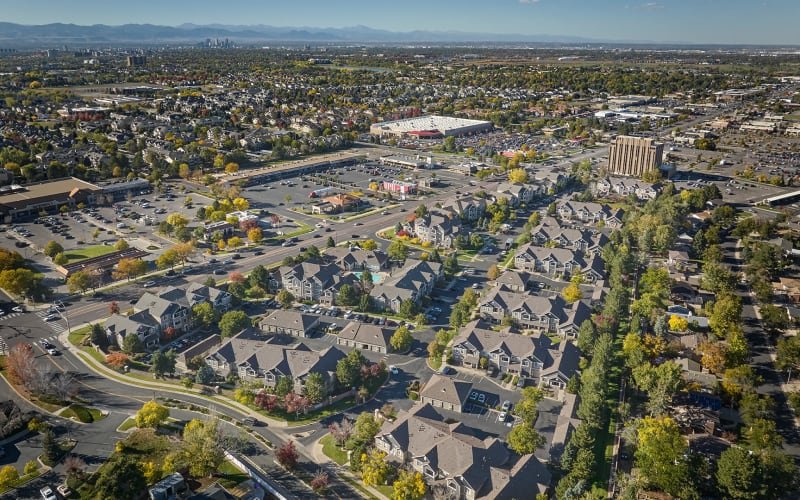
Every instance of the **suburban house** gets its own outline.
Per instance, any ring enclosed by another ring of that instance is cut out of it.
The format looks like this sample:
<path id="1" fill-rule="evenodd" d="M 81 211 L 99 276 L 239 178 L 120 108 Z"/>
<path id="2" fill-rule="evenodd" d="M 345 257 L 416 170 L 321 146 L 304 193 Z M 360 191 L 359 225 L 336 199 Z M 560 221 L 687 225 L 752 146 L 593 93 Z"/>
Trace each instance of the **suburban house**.
<path id="1" fill-rule="evenodd" d="M 519 457 L 512 453 L 495 437 L 478 438 L 474 430 L 459 422 L 449 423 L 432 406 L 418 403 L 407 412 L 402 412 L 394 422 L 385 421 L 375 438 L 375 447 L 387 454 L 387 459 L 408 465 L 414 470 L 422 474 L 429 484 L 445 484 L 451 498 L 464 499 L 527 498 L 546 493 L 552 476 L 547 468 L 533 454 Z"/>
<path id="2" fill-rule="evenodd" d="M 191 309 L 186 305 L 182 305 L 174 301 L 172 297 L 174 293 L 173 289 L 168 289 L 163 291 L 158 295 L 146 291 L 134 306 L 134 312 L 146 312 L 155 319 L 162 332 L 168 328 L 173 328 L 180 333 L 187 330 L 191 323 Z"/>
<path id="3" fill-rule="evenodd" d="M 545 449 L 543 449 L 544 459 L 552 463 L 559 463 L 569 441 L 570 437 L 575 430 L 580 425 L 581 421 L 577 416 L 577 409 L 579 405 L 579 397 L 575 394 L 565 393 L 562 395 L 563 403 L 556 421 L 555 428 L 551 441 L 545 445 Z M 547 421 L 546 425 L 552 425 L 551 421 Z M 536 455 L 541 456 L 538 449 Z"/>
<path id="4" fill-rule="evenodd" d="M 464 196 L 448 199 L 443 203 L 442 210 L 450 211 L 457 214 L 463 221 L 470 222 L 474 222 L 481 218 L 485 212 L 487 204 L 485 199 L 472 196 Z"/>
<path id="5" fill-rule="evenodd" d="M 310 337 L 314 331 L 318 328 L 320 322 L 319 316 L 308 314 L 293 310 L 278 309 L 262 319 L 259 323 L 259 327 L 266 333 L 290 335 L 296 337 Z"/>
<path id="6" fill-rule="evenodd" d="M 159 323 L 150 315 L 148 311 L 141 311 L 128 316 L 116 313 L 111 315 L 103 324 L 104 329 L 110 341 L 121 347 L 126 336 L 132 334 L 137 335 L 142 343 L 149 348 L 157 346 L 162 331 Z"/>
<path id="7" fill-rule="evenodd" d="M 590 306 L 585 302 L 581 300 L 568 304 L 561 295 L 546 297 L 514 292 L 501 286 L 492 288 L 480 299 L 478 310 L 482 318 L 493 323 L 501 323 L 505 317 L 509 316 L 519 328 L 547 334 L 557 333 L 566 338 L 576 337 L 582 322 L 590 318 L 592 311 Z"/>
<path id="8" fill-rule="evenodd" d="M 621 209 L 614 209 L 607 205 L 593 202 L 581 202 L 569 200 L 563 202 L 558 205 L 556 211 L 560 218 L 574 220 L 589 224 L 596 224 L 602 221 L 606 226 L 613 227 L 619 227 L 622 223 L 622 218 L 625 212 Z"/>
<path id="9" fill-rule="evenodd" d="M 362 323 L 358 321 L 350 321 L 337 335 L 337 344 L 363 350 L 386 354 L 391 348 L 389 341 L 394 332 L 394 330 L 377 325 Z"/>
<path id="10" fill-rule="evenodd" d="M 387 309 L 397 313 L 403 300 L 410 299 L 417 303 L 432 292 L 436 284 L 443 276 L 443 267 L 441 263 L 411 259 L 407 259 L 404 266 L 400 269 L 394 270 L 385 281 L 374 286 L 370 293 L 374 305 L 380 309 Z"/>
<path id="11" fill-rule="evenodd" d="M 353 272 L 358 271 L 368 270 L 373 273 L 387 270 L 389 267 L 389 260 L 388 256 L 385 252 L 378 250 L 365 250 L 360 248 L 348 247 L 333 247 L 326 250 L 324 257 L 326 260 L 333 263 L 343 271 L 349 271 Z"/>
<path id="12" fill-rule="evenodd" d="M 424 386 L 420 392 L 420 401 L 424 404 L 429 404 L 434 407 L 456 412 L 460 413 L 470 394 L 472 389 L 472 384 L 461 380 L 437 374 L 433 375 L 429 381 Z"/>
<path id="13" fill-rule="evenodd" d="M 309 373 L 320 373 L 329 389 L 335 384 L 335 371 L 337 362 L 346 356 L 340 349 L 331 346 L 317 352 L 302 343 L 286 344 L 287 337 L 266 336 L 249 329 L 227 340 L 214 351 L 205 357 L 206 364 L 222 377 L 234 374 L 247 381 L 257 381 L 271 388 L 283 377 L 290 377 L 294 383 L 294 392 L 302 394 Z"/>
<path id="14" fill-rule="evenodd" d="M 451 212 L 443 212 L 432 209 L 429 213 L 422 217 L 412 215 L 413 220 L 408 221 L 404 226 L 405 230 L 421 240 L 422 243 L 429 243 L 435 246 L 440 246 L 446 248 L 451 248 L 461 228 L 461 219 Z"/>

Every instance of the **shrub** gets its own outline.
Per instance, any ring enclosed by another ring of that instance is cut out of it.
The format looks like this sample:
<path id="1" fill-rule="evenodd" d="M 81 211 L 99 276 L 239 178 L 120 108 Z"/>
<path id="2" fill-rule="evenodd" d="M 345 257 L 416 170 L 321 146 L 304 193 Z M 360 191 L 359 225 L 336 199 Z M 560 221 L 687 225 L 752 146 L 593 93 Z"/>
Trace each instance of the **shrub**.
<path id="1" fill-rule="evenodd" d="M 89 423 L 93 422 L 93 418 L 91 414 L 84 406 L 78 405 L 73 404 L 70 408 L 73 414 L 77 420 L 83 423 Z"/>
<path id="2" fill-rule="evenodd" d="M 413 401 L 418 401 L 419 399 L 419 394 L 416 392 L 410 392 L 409 394 L 409 398 Z"/>

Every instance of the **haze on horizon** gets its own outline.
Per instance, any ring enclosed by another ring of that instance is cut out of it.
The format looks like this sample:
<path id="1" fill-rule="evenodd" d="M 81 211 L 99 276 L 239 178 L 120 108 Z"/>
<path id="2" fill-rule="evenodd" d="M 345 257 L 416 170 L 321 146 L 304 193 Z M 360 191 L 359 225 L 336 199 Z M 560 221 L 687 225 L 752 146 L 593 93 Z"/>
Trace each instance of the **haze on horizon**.
<path id="1" fill-rule="evenodd" d="M 262 25 L 320 28 L 339 28 L 359 25 L 396 32 L 422 31 L 565 36 L 611 41 L 674 42 L 690 44 L 731 44 L 800 45 L 800 33 L 795 26 L 800 14 L 800 1 L 796 0 L 460 0 L 407 0 L 391 3 L 380 0 L 297 0 L 293 2 L 230 0 L 223 2 L 208 0 L 185 1 L 139 0 L 134 4 L 101 0 L 39 0 L 34 4 L 8 1 L 3 7 L 2 21 L 30 25 L 55 23 L 120 25 L 125 24 L 150 24 L 172 26 L 184 24 Z"/>

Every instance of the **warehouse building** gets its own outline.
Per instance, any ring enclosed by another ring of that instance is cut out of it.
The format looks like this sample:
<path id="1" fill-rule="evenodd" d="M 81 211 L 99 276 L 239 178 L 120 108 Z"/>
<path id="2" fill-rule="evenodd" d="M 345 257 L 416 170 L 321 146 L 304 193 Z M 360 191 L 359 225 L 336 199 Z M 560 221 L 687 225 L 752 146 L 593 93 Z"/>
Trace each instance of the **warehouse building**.
<path id="1" fill-rule="evenodd" d="M 492 122 L 486 121 L 431 115 L 433 116 L 416 117 L 377 123 L 370 126 L 370 135 L 382 137 L 415 138 L 438 138 L 452 136 L 461 136 L 488 131 L 494 128 Z"/>

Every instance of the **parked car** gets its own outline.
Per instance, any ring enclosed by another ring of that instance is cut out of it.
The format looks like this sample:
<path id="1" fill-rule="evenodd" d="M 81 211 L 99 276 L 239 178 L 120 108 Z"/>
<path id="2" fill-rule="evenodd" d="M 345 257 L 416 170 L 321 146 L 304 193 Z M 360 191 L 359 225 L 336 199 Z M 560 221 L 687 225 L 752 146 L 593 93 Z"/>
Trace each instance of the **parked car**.
<path id="1" fill-rule="evenodd" d="M 441 368 L 440 373 L 444 375 L 451 375 L 456 373 L 456 371 L 453 367 L 445 366 Z M 485 395 L 484 398 L 485 400 Z"/>
<path id="2" fill-rule="evenodd" d="M 46 500 L 57 500 L 57 497 L 50 486 L 46 486 L 40 489 L 40 493 L 43 499 Z"/>
<path id="3" fill-rule="evenodd" d="M 393 365 L 392 364 L 389 368 L 389 372 L 393 375 L 398 375 L 399 373 L 399 371 L 397 367 Z"/>
<path id="4" fill-rule="evenodd" d="M 143 285 L 144 288 L 148 288 L 156 286 L 156 282 L 154 281 L 150 280 L 146 282 Z"/>

